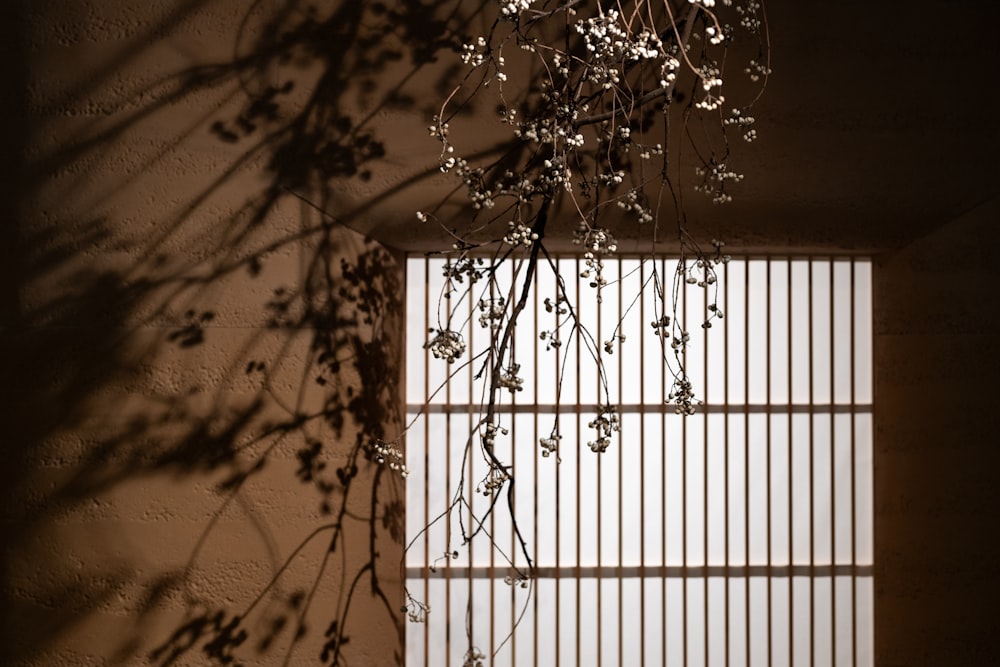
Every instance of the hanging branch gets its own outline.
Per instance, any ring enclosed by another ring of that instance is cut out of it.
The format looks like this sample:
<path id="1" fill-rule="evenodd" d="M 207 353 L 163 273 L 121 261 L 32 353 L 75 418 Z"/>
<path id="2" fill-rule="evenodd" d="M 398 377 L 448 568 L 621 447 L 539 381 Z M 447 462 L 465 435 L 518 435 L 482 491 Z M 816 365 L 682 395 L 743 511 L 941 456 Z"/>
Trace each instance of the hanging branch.
<path id="1" fill-rule="evenodd" d="M 558 292 L 554 303 L 546 298 L 546 308 L 556 314 L 556 328 L 541 333 L 537 344 L 559 350 L 559 331 L 567 326 L 596 368 L 599 390 L 589 449 L 598 454 L 607 451 L 620 424 L 603 360 L 625 341 L 617 322 L 612 337 L 601 344 L 571 306 L 560 265 L 548 253 L 542 239 L 555 216 L 567 216 L 576 223 L 572 241 L 580 247 L 586 280 L 599 309 L 607 286 L 604 260 L 618 252 L 614 234 L 597 221 L 610 209 L 647 231 L 652 256 L 662 227 L 674 227 L 680 256 L 673 276 L 662 276 L 655 267 L 631 302 L 637 303 L 644 289 L 652 289 L 659 308 L 651 325 L 662 344 L 662 361 L 672 380 L 668 401 L 680 415 L 694 414 L 700 402 L 684 365 L 689 337 L 680 308 L 682 290 L 688 286 L 708 290 L 702 328 L 725 316 L 717 306 L 718 266 L 729 260 L 718 241 L 706 252 L 688 230 L 682 190 L 691 186 L 718 205 L 732 200 L 732 187 L 744 178 L 730 164 L 730 134 L 749 142 L 757 137 L 751 110 L 770 74 L 766 22 L 760 0 L 652 0 L 548 3 L 537 9 L 535 0 L 497 0 L 497 15 L 484 33 L 461 46 L 460 59 L 470 70 L 443 103 L 427 130 L 439 144 L 438 169 L 458 177 L 469 201 L 455 219 L 441 219 L 436 211 L 416 213 L 419 222 L 438 225 L 456 239 L 445 267 L 445 297 L 467 277 L 459 296 L 472 298 L 474 283 L 486 276 L 488 287 L 480 301 L 480 323 L 489 330 L 489 343 L 482 367 L 473 379 L 483 381 L 483 401 L 463 453 L 462 473 L 450 506 L 427 526 L 458 515 L 464 549 L 481 534 L 525 582 L 533 576 L 534 561 L 517 520 L 514 494 L 516 470 L 499 455 L 495 438 L 509 434 L 500 424 L 502 390 L 518 391 L 523 383 L 513 352 L 514 335 L 537 280 L 541 257 L 554 273 Z M 485 162 L 463 157 L 456 147 L 464 142 L 458 114 L 491 97 L 510 136 L 510 148 L 499 157 Z M 757 56 L 737 65 L 758 89 L 746 103 L 723 110 L 729 46 L 747 37 L 757 42 Z M 485 528 L 505 487 L 512 532 L 528 567 L 522 573 Z M 426 344 L 435 356 L 451 363 L 465 355 L 465 344 L 449 308 Z M 465 496 L 465 467 L 476 443 L 489 470 L 476 488 L 490 501 L 478 514 Z M 512 441 L 511 448 L 540 447 L 543 457 L 559 450 L 561 437 L 557 413 L 550 434 L 527 447 Z M 515 262 L 508 300 L 487 297 L 507 262 Z M 423 621 L 428 608 L 407 593 L 407 609 Z M 477 654 L 470 632 L 467 664 L 474 664 Z M 705 131 L 696 137 L 688 127 L 697 118 Z M 558 402 L 565 374 L 560 369 L 555 380 Z M 667 191 L 674 208 L 659 205 Z M 465 530 L 464 512 L 469 511 L 472 528 Z M 657 113 L 664 119 L 660 130 L 654 130 Z M 449 559 L 459 554 L 446 544 Z M 652 198 L 646 189 L 658 188 L 659 194 Z M 559 369 L 570 360 L 566 349 Z"/>

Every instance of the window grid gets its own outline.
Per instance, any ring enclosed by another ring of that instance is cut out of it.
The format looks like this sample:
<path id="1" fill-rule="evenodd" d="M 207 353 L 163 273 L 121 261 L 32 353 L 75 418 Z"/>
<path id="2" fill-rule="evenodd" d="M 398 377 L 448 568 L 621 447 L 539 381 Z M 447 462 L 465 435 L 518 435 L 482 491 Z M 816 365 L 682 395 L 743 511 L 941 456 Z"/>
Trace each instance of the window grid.
<path id="1" fill-rule="evenodd" d="M 566 289 L 581 320 L 590 317 L 598 346 L 623 313 L 638 322 L 614 356 L 603 356 L 622 424 L 620 436 L 603 456 L 573 448 L 574 440 L 587 440 L 588 407 L 596 404 L 596 375 L 586 373 L 586 352 L 578 341 L 567 341 L 566 383 L 557 409 L 551 381 L 564 358 L 539 344 L 538 334 L 554 317 L 539 306 L 546 296 L 555 296 L 555 282 L 541 271 L 531 300 L 536 317 L 523 313 L 515 340 L 527 390 L 500 410 L 519 449 L 506 452 L 519 469 L 518 523 L 531 541 L 537 565 L 532 600 L 502 582 L 509 569 L 494 551 L 474 545 L 455 559 L 435 559 L 453 534 L 452 525 L 430 529 L 407 554 L 406 573 L 410 590 L 422 590 L 432 609 L 427 625 L 407 627 L 408 664 L 462 664 L 468 625 L 480 650 L 498 646 L 523 612 L 518 631 L 493 658 L 493 664 L 779 664 L 872 664 L 871 470 L 871 263 L 859 259 L 766 258 L 734 260 L 723 268 L 718 303 L 726 313 L 725 325 L 702 338 L 698 326 L 710 298 L 705 290 L 682 291 L 679 315 L 693 332 L 686 365 L 708 399 L 695 416 L 682 419 L 664 401 L 670 382 L 650 361 L 659 357 L 659 341 L 648 333 L 648 322 L 668 304 L 654 304 L 651 288 L 634 304 L 626 302 L 649 280 L 651 264 L 628 259 L 607 262 L 611 281 L 599 311 L 588 287 L 569 284 Z M 407 510 L 409 535 L 414 535 L 443 508 L 457 476 L 454 464 L 478 415 L 476 384 L 468 367 L 436 394 L 446 364 L 425 352 L 408 358 L 408 412 L 424 426 L 409 433 L 408 466 L 427 483 L 410 485 Z M 409 339 L 421 340 L 436 323 L 442 260 L 409 259 Z M 477 291 L 462 300 L 449 299 L 473 355 L 489 338 L 476 322 Z M 563 464 L 539 456 L 538 439 L 545 436 L 558 411 L 563 435 Z M 525 565 L 514 547 L 513 525 L 494 513 L 489 530 L 519 566 Z M 580 275 L 579 259 L 559 259 L 562 275 Z M 655 260 L 660 276 L 673 275 L 675 260 Z M 464 464 L 467 479 L 482 473 L 471 456 Z M 468 503 L 481 502 L 469 488 Z"/>

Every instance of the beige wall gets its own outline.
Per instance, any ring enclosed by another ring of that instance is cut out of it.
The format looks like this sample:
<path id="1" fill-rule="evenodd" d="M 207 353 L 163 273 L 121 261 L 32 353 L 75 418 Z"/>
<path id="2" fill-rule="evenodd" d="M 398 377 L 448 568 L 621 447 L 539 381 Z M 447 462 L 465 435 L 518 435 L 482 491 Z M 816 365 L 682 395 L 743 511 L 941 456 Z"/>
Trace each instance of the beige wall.
<path id="1" fill-rule="evenodd" d="M 81 0 L 7 5 L 5 68 L 23 77 L 23 90 L 5 116 L 4 140 L 16 161 L 4 170 L 3 459 L 0 501 L 4 558 L 0 665 L 167 664 L 206 664 L 207 652 L 238 657 L 242 664 L 281 664 L 300 626 L 291 664 L 318 663 L 324 654 L 347 664 L 395 664 L 402 647 L 402 482 L 398 475 L 371 460 L 368 447 L 377 436 L 392 440 L 398 432 L 402 267 L 396 256 L 279 188 L 282 183 L 336 211 L 336 201 L 303 166 L 308 155 L 275 156 L 293 143 L 268 140 L 268 133 L 295 119 L 291 102 L 271 117 L 247 97 L 268 102 L 268 66 L 241 65 L 236 27 L 247 2 L 126 2 Z M 242 35 L 252 43 L 265 21 L 252 13 Z M 340 163 L 330 179 L 347 188 L 356 177 Z M 328 103 L 346 116 L 361 108 L 356 98 Z M 358 167 L 366 165 L 364 151 L 351 144 L 345 149 Z M 236 615 L 246 615 L 235 633 L 225 631 Z M 310 82 L 315 73 L 295 70 L 287 74 Z"/>
<path id="2" fill-rule="evenodd" d="M 1000 462 L 1000 406 L 996 384 L 1000 361 L 1000 315 L 996 307 L 1000 273 L 1000 198 L 879 259 L 875 273 L 875 599 L 877 664 L 887 667 L 929 665 L 995 665 L 1000 656 L 997 640 L 1000 629 L 995 608 L 1000 592 L 997 564 L 1000 560 L 1000 494 L 996 488 Z"/>

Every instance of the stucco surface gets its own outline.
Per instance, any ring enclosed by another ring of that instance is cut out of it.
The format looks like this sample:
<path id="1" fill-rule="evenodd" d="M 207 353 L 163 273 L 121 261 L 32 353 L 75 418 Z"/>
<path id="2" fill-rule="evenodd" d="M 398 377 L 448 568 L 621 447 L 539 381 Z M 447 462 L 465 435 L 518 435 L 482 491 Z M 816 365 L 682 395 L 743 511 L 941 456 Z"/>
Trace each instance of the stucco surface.
<path id="1" fill-rule="evenodd" d="M 304 201 L 313 197 L 335 208 L 320 178 L 286 181 L 306 156 L 278 156 L 266 133 L 294 120 L 298 102 L 267 108 L 268 86 L 314 68 L 289 64 L 290 77 L 251 61 L 279 3 L 74 1 L 8 5 L 7 63 L 24 86 L 7 113 L 4 140 L 15 163 L 5 170 L 3 357 L 4 465 L 0 484 L 3 562 L 0 662 L 5 665 L 205 664 L 230 659 L 249 665 L 296 664 L 395 664 L 401 660 L 402 479 L 369 455 L 372 442 L 398 436 L 402 265 L 397 256 Z M 355 114 L 364 105 L 355 98 L 327 101 L 325 113 Z"/>
<path id="2" fill-rule="evenodd" d="M 997 521 L 1000 511 L 996 480 L 1000 457 L 996 435 L 1000 428 L 995 387 L 1000 360 L 996 287 L 1000 282 L 997 223 L 1000 219 L 1000 200 L 995 200 L 880 259 L 875 270 L 875 596 L 876 665 L 993 665 L 1000 657 L 995 638 L 1000 627 L 992 610 L 1000 590 L 996 564 L 1000 558 Z"/>

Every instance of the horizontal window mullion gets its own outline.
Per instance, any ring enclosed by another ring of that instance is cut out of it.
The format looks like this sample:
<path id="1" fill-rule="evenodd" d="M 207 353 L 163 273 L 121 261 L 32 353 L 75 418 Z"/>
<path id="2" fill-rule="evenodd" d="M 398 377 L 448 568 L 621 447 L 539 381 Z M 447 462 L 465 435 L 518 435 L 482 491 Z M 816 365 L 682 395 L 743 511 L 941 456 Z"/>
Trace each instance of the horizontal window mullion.
<path id="1" fill-rule="evenodd" d="M 873 404 L 851 404 L 847 403 L 821 404 L 796 403 L 788 404 L 776 404 L 752 403 L 750 404 L 705 404 L 698 406 L 698 410 L 708 414 L 817 414 L 871 414 Z M 560 405 L 546 404 L 519 403 L 514 405 L 508 404 L 497 404 L 495 411 L 501 414 L 545 414 L 586 412 L 593 411 L 595 407 L 570 403 Z M 438 414 L 449 413 L 453 414 L 474 412 L 482 408 L 480 404 L 441 403 L 407 404 L 407 411 L 411 414 L 425 413 Z M 621 414 L 633 414 L 640 413 L 654 415 L 674 413 L 674 405 L 657 403 L 641 404 L 630 403 L 613 406 Z"/>
<path id="2" fill-rule="evenodd" d="M 734 579 L 752 577 L 765 577 L 776 578 L 789 577 L 872 576 L 874 566 L 854 564 L 798 564 L 794 565 L 773 565 L 645 566 L 585 566 L 535 567 L 533 573 L 536 579 L 582 579 L 685 578 L 722 577 Z M 433 572 L 426 568 L 410 566 L 406 568 L 406 577 L 410 579 L 434 578 L 483 579 L 501 579 L 502 569 L 486 567 L 452 566 L 437 567 Z"/>

